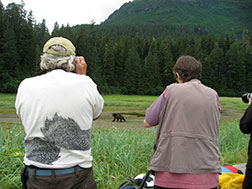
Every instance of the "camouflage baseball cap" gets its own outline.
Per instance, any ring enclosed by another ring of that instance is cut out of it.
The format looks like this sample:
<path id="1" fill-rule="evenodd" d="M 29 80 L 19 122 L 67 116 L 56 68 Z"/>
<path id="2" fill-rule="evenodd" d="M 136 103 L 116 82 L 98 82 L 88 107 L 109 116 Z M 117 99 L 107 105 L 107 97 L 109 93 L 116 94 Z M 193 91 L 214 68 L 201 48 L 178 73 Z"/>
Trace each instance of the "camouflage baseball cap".
<path id="1" fill-rule="evenodd" d="M 61 37 L 54 37 L 50 39 L 45 43 L 45 44 L 43 48 L 43 53 L 47 53 L 60 56 L 64 56 L 75 55 L 75 48 L 71 41 L 65 38 Z M 56 50 L 49 48 L 54 45 L 59 45 L 65 48 L 67 50 L 64 52 L 56 51 Z"/>

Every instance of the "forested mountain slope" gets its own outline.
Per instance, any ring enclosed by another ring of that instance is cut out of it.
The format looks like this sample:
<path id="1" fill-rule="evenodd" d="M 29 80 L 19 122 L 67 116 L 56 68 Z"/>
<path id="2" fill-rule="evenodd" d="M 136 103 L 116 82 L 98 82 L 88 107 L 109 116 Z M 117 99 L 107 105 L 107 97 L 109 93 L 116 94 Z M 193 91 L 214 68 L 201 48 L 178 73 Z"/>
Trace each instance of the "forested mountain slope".
<path id="1" fill-rule="evenodd" d="M 101 24 L 104 25 L 109 25 L 107 24 L 119 25 L 152 24 L 174 25 L 177 26 L 188 25 L 193 28 L 195 27 L 201 27 L 209 33 L 218 35 L 233 31 L 238 35 L 240 35 L 244 29 L 252 30 L 252 1 L 248 0 L 133 0 L 132 2 L 126 3 L 119 9 L 109 16 L 110 17 Z"/>

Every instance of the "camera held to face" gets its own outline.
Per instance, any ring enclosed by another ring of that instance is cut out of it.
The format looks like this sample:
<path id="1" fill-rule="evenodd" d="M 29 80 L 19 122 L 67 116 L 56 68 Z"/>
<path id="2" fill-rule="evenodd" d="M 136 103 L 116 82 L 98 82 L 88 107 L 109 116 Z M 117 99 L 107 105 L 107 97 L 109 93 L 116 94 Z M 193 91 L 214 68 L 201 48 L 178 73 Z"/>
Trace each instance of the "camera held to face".
<path id="1" fill-rule="evenodd" d="M 242 96 L 242 100 L 244 103 L 248 103 L 249 102 L 249 98 L 252 98 L 252 93 L 244 93 Z"/>

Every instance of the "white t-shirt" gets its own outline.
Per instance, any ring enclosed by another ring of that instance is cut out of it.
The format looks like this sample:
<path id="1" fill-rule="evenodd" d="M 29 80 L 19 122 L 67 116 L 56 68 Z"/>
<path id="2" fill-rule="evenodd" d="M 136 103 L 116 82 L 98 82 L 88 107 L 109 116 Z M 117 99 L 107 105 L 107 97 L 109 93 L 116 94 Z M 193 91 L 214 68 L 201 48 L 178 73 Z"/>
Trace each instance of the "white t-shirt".
<path id="1" fill-rule="evenodd" d="M 93 119 L 97 118 L 102 112 L 104 102 L 102 97 L 98 92 L 96 84 L 87 76 L 73 73 L 58 69 L 47 73 L 43 75 L 30 78 L 23 80 L 19 86 L 15 104 L 17 114 L 20 118 L 24 127 L 26 135 L 25 138 L 25 149 L 26 153 L 24 159 L 25 165 L 32 165 L 43 168 L 65 168 L 77 165 L 87 168 L 92 167 L 91 140 L 90 130 L 92 125 Z"/>

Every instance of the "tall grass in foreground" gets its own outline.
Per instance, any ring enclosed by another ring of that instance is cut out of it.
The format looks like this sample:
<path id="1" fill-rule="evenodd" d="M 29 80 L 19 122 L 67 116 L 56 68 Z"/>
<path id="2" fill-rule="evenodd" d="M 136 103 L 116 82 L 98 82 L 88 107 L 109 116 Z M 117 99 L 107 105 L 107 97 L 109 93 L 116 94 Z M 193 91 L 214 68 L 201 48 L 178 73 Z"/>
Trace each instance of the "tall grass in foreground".
<path id="1" fill-rule="evenodd" d="M 114 189 L 118 187 L 123 180 L 129 176 L 135 176 L 141 173 L 145 173 L 147 171 L 151 155 L 153 152 L 153 146 L 155 138 L 155 129 L 146 130 L 142 131 L 137 131 L 133 129 L 124 129 L 122 130 L 115 127 L 109 129 L 104 129 L 94 130 L 93 147 L 92 152 L 95 160 L 93 165 L 94 165 L 95 178 L 98 183 L 99 188 L 109 188 Z"/>
<path id="2" fill-rule="evenodd" d="M 155 128 L 143 130 L 136 130 L 129 128 L 124 128 L 120 129 L 113 127 L 109 128 L 93 128 L 92 133 L 92 152 L 94 159 L 93 165 L 95 180 L 97 181 L 99 189 L 116 189 L 123 180 L 129 176 L 134 176 L 146 172 L 153 150 L 152 148 L 155 141 Z M 0 127 L 0 133 L 1 137 L 0 142 L 0 185 L 3 189 L 20 188 L 21 184 L 20 179 L 20 172 L 23 165 L 22 163 L 24 152 L 23 146 L 24 132 L 22 126 L 19 124 L 13 124 L 11 128 Z M 220 130 L 220 140 L 221 160 L 222 166 L 224 163 L 233 164 L 243 163 L 247 161 L 247 149 L 249 136 L 244 135 L 239 131 L 238 120 L 234 120 L 232 121 L 222 122 Z"/>
<path id="3" fill-rule="evenodd" d="M 233 165 L 234 164 L 243 163 L 247 162 L 247 151 L 248 147 L 249 135 L 244 135 L 246 134 L 241 133 L 239 126 L 239 120 L 237 119 L 235 120 L 229 121 L 225 121 L 221 122 L 220 129 L 219 140 L 221 156 L 221 160 L 222 164 L 229 164 Z"/>
<path id="4" fill-rule="evenodd" d="M 21 125 L 17 125 L 12 123 L 7 123 L 9 124 L 1 124 L 0 129 L 0 137 L 1 135 L 0 142 L 0 189 L 12 189 L 16 188 L 20 189 L 21 187 L 20 174 L 22 167 L 23 163 L 24 149 L 23 143 L 25 134 L 23 129 Z"/>
<path id="5" fill-rule="evenodd" d="M 110 128 L 93 128 L 92 135 L 92 153 L 94 158 L 93 165 L 95 179 L 97 182 L 99 188 L 113 189 L 117 188 L 126 177 L 136 175 L 140 173 L 145 173 L 148 167 L 151 155 L 153 151 L 153 146 L 155 138 L 155 128 L 141 131 L 128 128 L 126 129 L 119 129 L 115 127 Z M 23 165 L 24 147 L 23 148 L 24 132 L 21 125 L 14 125 L 10 128 L 0 127 L 0 135 L 2 136 L 0 140 L 0 188 L 6 189 L 13 188 L 21 188 L 20 175 L 21 169 Z"/>

